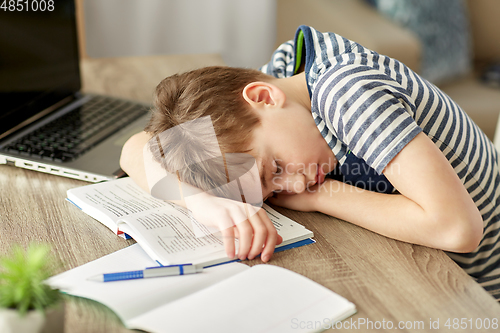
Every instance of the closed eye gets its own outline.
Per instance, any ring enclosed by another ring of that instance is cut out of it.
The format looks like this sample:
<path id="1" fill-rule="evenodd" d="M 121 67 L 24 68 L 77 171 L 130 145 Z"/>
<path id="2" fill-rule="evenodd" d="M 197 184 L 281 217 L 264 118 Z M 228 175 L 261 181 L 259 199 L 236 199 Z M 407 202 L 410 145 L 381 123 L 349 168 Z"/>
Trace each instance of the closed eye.
<path id="1" fill-rule="evenodd" d="M 281 175 L 283 171 L 283 169 L 280 164 L 280 161 L 278 159 L 274 159 L 272 165 L 273 163 L 273 175 Z"/>

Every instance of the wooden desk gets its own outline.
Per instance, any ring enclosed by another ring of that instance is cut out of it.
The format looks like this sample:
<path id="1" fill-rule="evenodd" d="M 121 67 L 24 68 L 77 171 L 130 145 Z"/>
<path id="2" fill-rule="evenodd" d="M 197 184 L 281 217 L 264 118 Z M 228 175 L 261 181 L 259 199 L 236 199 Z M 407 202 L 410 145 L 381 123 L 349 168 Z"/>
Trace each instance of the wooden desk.
<path id="1" fill-rule="evenodd" d="M 303 213 L 277 208 L 281 212 L 304 225 L 314 232 L 317 243 L 275 254 L 270 263 L 298 272 L 356 303 L 358 313 L 351 318 L 359 332 L 377 331 L 418 332 L 429 330 L 430 320 L 439 320 L 440 330 L 448 332 L 462 332 L 485 331 L 477 329 L 449 329 L 444 325 L 448 319 L 463 318 L 475 324 L 478 318 L 500 319 L 500 305 L 441 251 L 391 240 L 345 222 L 317 213 Z M 0 170 L 0 185 L 2 192 L 0 203 L 0 253 L 5 254 L 13 243 L 27 244 L 32 241 L 52 242 L 55 253 L 63 263 L 59 272 L 75 267 L 132 244 L 132 240 L 126 241 L 117 237 L 101 224 L 76 209 L 64 200 L 68 189 L 86 184 L 84 182 L 1 165 Z M 156 84 L 164 77 L 176 71 L 208 64 L 223 64 L 216 56 L 184 57 L 153 57 L 121 59 L 90 59 L 82 63 L 85 90 L 148 101 Z M 108 309 L 97 303 L 80 299 L 72 299 L 66 303 L 66 332 L 128 332 Z M 395 329 L 400 321 L 409 329 L 387 330 L 391 322 Z M 373 329 L 358 325 L 364 320 L 373 322 Z M 246 262 L 250 265 L 259 264 L 260 260 Z M 346 327 L 343 331 L 352 331 L 355 327 Z M 212 330 L 207 327 L 207 332 L 217 332 Z"/>

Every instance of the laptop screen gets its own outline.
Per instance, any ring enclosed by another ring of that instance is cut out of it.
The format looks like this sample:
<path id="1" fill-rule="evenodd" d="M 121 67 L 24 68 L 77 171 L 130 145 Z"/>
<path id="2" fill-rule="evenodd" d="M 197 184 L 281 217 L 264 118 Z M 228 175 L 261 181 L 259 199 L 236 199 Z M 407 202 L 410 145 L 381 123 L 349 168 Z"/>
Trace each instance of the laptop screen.
<path id="1" fill-rule="evenodd" d="M 20 1 L 15 3 L 24 7 L 8 6 L 13 2 L 7 1 L 7 6 L 0 9 L 0 136 L 5 132 L 69 96 L 80 90 L 79 60 L 78 55 L 74 0 L 64 0 L 46 1 Z M 34 10 L 37 4 L 38 8 Z"/>

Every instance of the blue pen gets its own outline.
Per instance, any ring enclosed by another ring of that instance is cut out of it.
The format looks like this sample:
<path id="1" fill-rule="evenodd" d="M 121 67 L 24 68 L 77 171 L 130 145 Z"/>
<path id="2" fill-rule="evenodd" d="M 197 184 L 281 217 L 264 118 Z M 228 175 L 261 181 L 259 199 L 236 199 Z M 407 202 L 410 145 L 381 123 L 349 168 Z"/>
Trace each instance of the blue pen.
<path id="1" fill-rule="evenodd" d="M 192 274 L 201 272 L 204 269 L 191 264 L 185 264 L 181 265 L 175 265 L 155 267 L 149 267 L 144 270 L 130 271 L 126 272 L 108 273 L 98 275 L 88 278 L 88 280 L 102 282 L 120 281 L 123 280 L 139 279 L 157 277 L 174 276 L 179 275 Z"/>

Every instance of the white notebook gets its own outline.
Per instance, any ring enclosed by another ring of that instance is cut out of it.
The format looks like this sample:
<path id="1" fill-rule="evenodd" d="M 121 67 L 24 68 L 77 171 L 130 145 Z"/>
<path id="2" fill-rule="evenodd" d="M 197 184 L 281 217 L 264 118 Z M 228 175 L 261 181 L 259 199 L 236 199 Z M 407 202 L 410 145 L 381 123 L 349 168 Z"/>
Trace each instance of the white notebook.
<path id="1" fill-rule="evenodd" d="M 284 332 L 312 332 L 321 331 L 326 327 L 332 327 L 335 322 L 346 318 L 356 312 L 355 305 L 328 289 L 298 274 L 283 268 L 267 264 L 250 267 L 239 263 L 229 263 L 205 269 L 202 273 L 188 275 L 110 282 L 105 283 L 86 280 L 97 274 L 141 269 L 157 265 L 138 245 L 134 245 L 48 279 L 48 284 L 68 294 L 95 300 L 109 307 L 120 317 L 126 327 L 153 332 L 208 332 L 227 333 Z"/>

